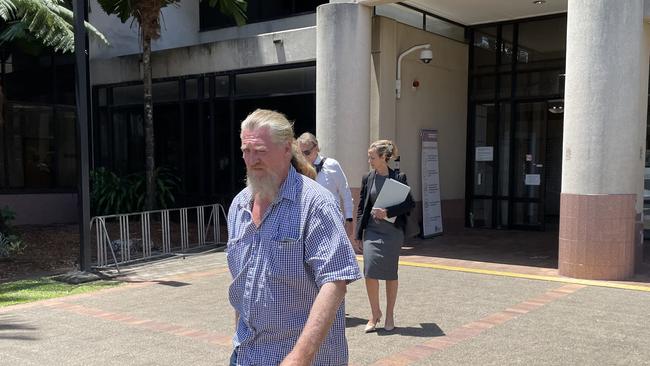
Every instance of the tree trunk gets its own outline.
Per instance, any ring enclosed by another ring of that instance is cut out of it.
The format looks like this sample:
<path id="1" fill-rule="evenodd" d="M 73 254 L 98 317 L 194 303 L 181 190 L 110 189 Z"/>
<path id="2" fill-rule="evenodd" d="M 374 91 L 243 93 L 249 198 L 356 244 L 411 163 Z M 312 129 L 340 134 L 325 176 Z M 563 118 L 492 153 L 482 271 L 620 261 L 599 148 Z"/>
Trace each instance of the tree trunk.
<path id="1" fill-rule="evenodd" d="M 146 194 L 145 199 L 145 210 L 153 210 L 156 204 L 155 200 L 156 194 L 155 159 L 154 130 L 153 117 L 152 90 L 152 74 L 150 58 L 151 58 L 151 38 L 145 34 L 143 37 L 143 51 L 142 55 L 143 73 L 144 95 L 144 127 L 145 149 Z"/>

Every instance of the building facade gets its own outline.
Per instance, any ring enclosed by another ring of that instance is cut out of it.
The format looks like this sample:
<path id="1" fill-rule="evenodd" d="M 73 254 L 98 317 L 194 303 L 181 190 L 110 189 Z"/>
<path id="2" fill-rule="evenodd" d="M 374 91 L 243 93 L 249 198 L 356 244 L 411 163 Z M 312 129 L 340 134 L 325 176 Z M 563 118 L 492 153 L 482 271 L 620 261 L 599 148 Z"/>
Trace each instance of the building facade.
<path id="1" fill-rule="evenodd" d="M 504 0 L 318 1 L 249 1 L 249 24 L 239 27 L 198 0 L 183 0 L 178 7 L 164 8 L 161 38 L 153 43 L 154 110 L 157 164 L 175 168 L 183 183 L 179 205 L 215 202 L 226 204 L 243 185 L 244 170 L 238 153 L 238 122 L 257 107 L 278 109 L 295 121 L 296 132 L 316 132 L 324 154 L 340 160 L 356 197 L 367 168 L 367 146 L 378 138 L 394 139 L 400 150 L 400 169 L 408 175 L 417 207 L 410 219 L 409 233 L 419 233 L 422 200 L 420 130 L 438 130 L 439 168 L 442 215 L 445 231 L 466 227 L 498 229 L 550 230 L 558 231 L 560 273 L 573 277 L 615 279 L 628 278 L 643 259 L 643 175 L 646 157 L 650 6 L 646 1 L 562 0 L 516 2 Z M 93 93 L 92 164 L 123 174 L 143 170 L 142 83 L 137 29 L 105 15 L 95 1 L 91 1 L 90 21 L 110 39 L 112 47 L 91 46 L 91 81 Z M 75 207 L 75 194 L 52 192 L 60 207 Z M 427 46 L 434 56 L 424 64 L 416 51 L 399 57 L 414 46 Z M 400 74 L 400 97 L 396 95 L 398 69 Z"/>
<path id="2" fill-rule="evenodd" d="M 440 168 L 443 216 L 450 217 L 449 202 L 457 198 L 449 193 L 465 183 L 465 219 L 470 225 L 543 228 L 556 211 L 559 225 L 559 270 L 561 274 L 579 278 L 622 279 L 631 276 L 643 257 L 643 175 L 646 150 L 649 50 L 648 4 L 642 0 L 625 2 L 571 0 L 567 2 L 538 1 L 515 5 L 499 1 L 481 2 L 414 1 L 406 3 L 425 11 L 425 16 L 415 15 L 414 25 L 427 24 L 426 13 L 441 14 L 470 28 L 471 49 L 467 47 L 467 118 L 455 113 L 455 121 L 466 121 L 467 139 L 455 139 L 443 129 L 447 118 L 435 118 L 430 108 L 455 91 L 444 83 L 433 83 L 429 90 L 419 87 L 400 99 L 394 98 L 393 72 L 399 65 L 387 65 L 388 73 L 381 73 L 382 59 L 394 64 L 400 53 L 414 45 L 430 42 L 435 59 L 428 65 L 406 64 L 402 70 L 402 82 L 438 72 L 453 73 L 448 52 L 436 41 L 409 36 L 404 44 L 400 29 L 387 32 L 387 37 L 395 37 L 394 50 L 381 47 L 382 33 L 367 6 L 386 4 L 384 0 L 357 3 L 333 3 L 319 7 L 317 26 L 317 133 L 330 135 L 324 150 L 338 153 L 343 166 L 356 172 L 363 171 L 365 166 L 363 151 L 368 142 L 379 136 L 396 139 L 398 145 L 411 145 L 412 151 L 404 151 L 402 169 L 418 176 L 417 135 L 402 134 L 422 120 L 440 132 Z M 339 129 L 340 110 L 350 116 L 369 116 L 357 125 L 357 132 Z M 367 70 L 374 79 L 367 94 L 364 82 L 354 91 L 344 81 Z M 342 42 L 344 49 L 371 48 L 371 62 L 361 57 L 351 59 L 336 53 Z M 446 138 L 454 148 L 467 142 L 464 159 L 458 159 L 442 145 Z M 465 160 L 466 171 L 456 176 L 443 164 L 447 158 L 451 166 Z M 535 22 L 520 22 L 517 15 L 541 15 L 548 17 Z M 491 159 L 477 159 L 476 148 L 492 149 Z M 453 102 L 435 106 L 433 112 L 444 112 Z M 361 147 L 348 145 L 348 136 L 355 136 Z M 319 71 L 332 65 L 346 65 L 335 70 Z M 430 94 L 417 104 L 419 93 Z M 565 12 L 567 21 L 553 15 Z M 369 94 L 370 100 L 352 97 Z"/>

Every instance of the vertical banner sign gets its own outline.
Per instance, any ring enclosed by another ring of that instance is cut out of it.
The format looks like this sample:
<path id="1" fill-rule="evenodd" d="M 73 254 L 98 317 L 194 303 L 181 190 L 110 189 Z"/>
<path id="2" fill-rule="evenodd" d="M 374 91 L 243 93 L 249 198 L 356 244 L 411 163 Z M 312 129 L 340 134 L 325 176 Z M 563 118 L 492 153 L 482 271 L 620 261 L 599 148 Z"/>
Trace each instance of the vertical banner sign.
<path id="1" fill-rule="evenodd" d="M 442 234 L 443 227 L 442 225 L 441 204 L 439 180 L 438 139 L 438 134 L 437 130 L 422 129 L 421 132 L 421 154 L 422 198 L 423 220 L 423 237 L 429 237 Z"/>

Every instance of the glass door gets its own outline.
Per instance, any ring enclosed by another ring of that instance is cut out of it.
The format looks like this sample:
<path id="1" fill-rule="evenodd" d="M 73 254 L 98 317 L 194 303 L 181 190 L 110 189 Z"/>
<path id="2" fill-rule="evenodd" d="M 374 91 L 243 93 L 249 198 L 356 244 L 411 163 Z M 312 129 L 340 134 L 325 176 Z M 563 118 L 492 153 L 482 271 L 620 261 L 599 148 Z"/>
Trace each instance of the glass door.
<path id="1" fill-rule="evenodd" d="M 515 228 L 544 230 L 544 208 L 546 148 L 546 132 L 547 102 L 538 102 L 517 103 L 516 108 L 516 122 L 513 127 L 511 176 L 510 193 L 510 227 Z"/>

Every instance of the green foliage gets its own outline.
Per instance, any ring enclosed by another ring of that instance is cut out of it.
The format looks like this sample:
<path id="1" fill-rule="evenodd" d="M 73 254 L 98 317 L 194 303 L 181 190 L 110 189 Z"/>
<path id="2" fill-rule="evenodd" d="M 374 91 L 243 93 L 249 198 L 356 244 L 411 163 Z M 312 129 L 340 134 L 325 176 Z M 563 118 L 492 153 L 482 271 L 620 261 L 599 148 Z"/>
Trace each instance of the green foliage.
<path id="1" fill-rule="evenodd" d="M 91 187 L 90 192 L 91 206 L 94 215 L 107 215 L 124 213 L 144 211 L 144 204 L 146 181 L 145 173 L 136 173 L 120 176 L 104 168 L 99 168 L 90 172 Z M 166 208 L 175 202 L 174 195 L 179 186 L 180 178 L 167 168 L 156 168 L 155 173 L 155 183 L 157 188 L 156 197 L 156 202 L 159 208 Z"/>
<path id="2" fill-rule="evenodd" d="M 26 246 L 18 236 L 14 234 L 7 235 L 0 232 L 0 257 L 10 257 L 21 254 L 23 253 Z"/>
<path id="3" fill-rule="evenodd" d="M 119 285 L 119 283 L 114 281 L 98 281 L 76 285 L 68 284 L 55 281 L 52 278 L 41 278 L 17 281 L 0 284 L 0 307 L 58 297 L 94 291 Z"/>
<path id="4" fill-rule="evenodd" d="M 219 12 L 234 19 L 239 27 L 245 24 L 247 18 L 246 14 L 247 8 L 247 1 L 243 0 L 208 0 L 210 7 L 218 7 Z"/>
<path id="5" fill-rule="evenodd" d="M 14 211 L 12 210 L 7 206 L 6 206 L 0 209 L 0 232 L 7 233 L 11 232 L 11 221 L 15 220 L 16 215 Z"/>
<path id="6" fill-rule="evenodd" d="M 0 33 L 0 44 L 16 40 L 36 40 L 48 47 L 52 47 L 55 51 L 74 52 L 73 12 L 67 8 L 64 0 L 0 0 L 0 17 L 5 21 L 5 26 Z M 85 22 L 86 29 L 90 35 L 98 39 L 105 44 L 109 43 L 102 33 L 95 28 L 89 23 Z"/>
<path id="7" fill-rule="evenodd" d="M 128 0 L 98 0 L 98 3 L 105 12 L 110 15 L 116 15 L 122 23 L 125 23 L 130 17 L 139 18 L 140 16 L 141 7 L 138 1 Z M 160 0 L 160 9 L 180 2 L 180 0 Z"/>
<path id="8" fill-rule="evenodd" d="M 132 18 L 141 19 L 141 8 L 137 1 L 129 0 L 97 0 L 103 10 L 110 15 L 116 15 L 122 23 L 126 23 L 128 19 Z M 217 7 L 222 14 L 232 17 L 239 26 L 245 24 L 246 19 L 247 1 L 243 0 L 207 0 L 212 8 Z M 164 8 L 170 5 L 174 5 L 182 0 L 161 0 L 160 9 Z M 139 24 L 137 26 L 143 26 Z"/>
<path id="9" fill-rule="evenodd" d="M 11 223 L 16 218 L 15 212 L 6 206 L 0 210 L 0 257 L 11 257 L 17 255 L 22 254 L 25 248 L 25 245 L 20 238 L 20 237 L 15 231 Z"/>

